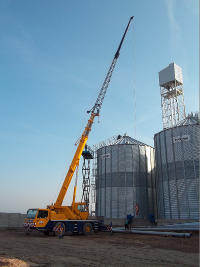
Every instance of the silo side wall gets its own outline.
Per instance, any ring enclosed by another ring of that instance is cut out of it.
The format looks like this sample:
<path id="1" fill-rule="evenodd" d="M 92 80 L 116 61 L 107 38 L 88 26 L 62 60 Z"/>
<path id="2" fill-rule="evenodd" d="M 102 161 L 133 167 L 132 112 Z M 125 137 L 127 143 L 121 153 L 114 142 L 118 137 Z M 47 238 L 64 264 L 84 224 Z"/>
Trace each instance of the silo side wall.
<path id="1" fill-rule="evenodd" d="M 200 129 L 199 125 L 186 125 L 165 130 L 155 135 L 154 139 L 155 145 L 156 173 L 156 191 L 157 207 L 158 219 L 170 219 L 174 220 L 195 219 L 199 219 L 199 160 L 200 142 L 199 144 L 200 136 Z"/>
<path id="2" fill-rule="evenodd" d="M 139 204 L 139 214 L 135 217 L 140 218 L 148 218 L 149 215 L 154 213 L 153 187 L 154 155 L 153 148 L 147 146 L 143 146 L 127 144 L 113 145 L 101 148 L 97 152 L 97 165 L 96 188 L 96 216 L 103 216 L 107 218 L 125 218 L 127 214 L 135 214 L 135 205 Z"/>

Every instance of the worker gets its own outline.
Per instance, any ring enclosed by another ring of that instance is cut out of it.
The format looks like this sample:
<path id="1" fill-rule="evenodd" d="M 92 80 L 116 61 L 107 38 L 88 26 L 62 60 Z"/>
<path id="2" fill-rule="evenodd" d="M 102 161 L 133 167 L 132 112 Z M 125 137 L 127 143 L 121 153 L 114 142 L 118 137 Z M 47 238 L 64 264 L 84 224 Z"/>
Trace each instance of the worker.
<path id="1" fill-rule="evenodd" d="M 112 220 L 109 225 L 109 230 L 112 236 Z"/>
<path id="2" fill-rule="evenodd" d="M 64 235 L 64 227 L 63 229 L 62 225 L 58 225 L 57 227 L 54 227 L 54 231 L 59 238 L 60 239 L 62 239 Z"/>
<path id="3" fill-rule="evenodd" d="M 150 214 L 149 217 L 149 221 L 150 221 L 152 225 L 156 225 L 158 223 L 156 223 L 154 214 Z"/>
<path id="4" fill-rule="evenodd" d="M 58 237 L 59 235 L 59 239 L 62 239 L 64 235 L 64 230 L 62 226 L 60 226 L 58 230 L 59 232 Z"/>
<path id="5" fill-rule="evenodd" d="M 128 230 L 131 230 L 132 226 L 133 217 L 135 217 L 130 214 L 127 215 L 128 226 Z"/>
<path id="6" fill-rule="evenodd" d="M 128 219 L 126 217 L 125 224 L 125 230 L 128 230 Z"/>

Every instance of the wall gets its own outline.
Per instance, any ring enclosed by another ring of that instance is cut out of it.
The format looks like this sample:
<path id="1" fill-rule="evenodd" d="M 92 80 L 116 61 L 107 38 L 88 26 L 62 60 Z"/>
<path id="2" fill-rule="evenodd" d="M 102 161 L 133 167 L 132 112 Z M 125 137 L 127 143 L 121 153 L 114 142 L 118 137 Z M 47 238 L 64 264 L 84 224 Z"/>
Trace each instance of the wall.
<path id="1" fill-rule="evenodd" d="M 14 213 L 0 213 L 0 229 L 5 228 L 14 228 L 23 227 L 23 223 L 25 215 L 26 214 Z"/>

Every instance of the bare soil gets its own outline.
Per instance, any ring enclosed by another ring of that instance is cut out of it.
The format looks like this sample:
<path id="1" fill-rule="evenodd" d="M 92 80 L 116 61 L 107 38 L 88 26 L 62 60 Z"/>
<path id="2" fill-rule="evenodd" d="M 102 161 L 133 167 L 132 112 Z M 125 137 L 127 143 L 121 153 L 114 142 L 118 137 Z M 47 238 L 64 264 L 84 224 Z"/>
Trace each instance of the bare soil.
<path id="1" fill-rule="evenodd" d="M 110 233 L 99 233 L 88 236 L 79 235 L 75 236 L 66 236 L 62 239 L 51 236 L 45 236 L 41 233 L 35 232 L 28 236 L 25 235 L 23 231 L 6 230 L 0 232 L 0 266 L 59 266 L 116 266 L 146 266 L 150 267 L 161 266 L 179 266 L 181 267 L 186 266 L 190 267 L 195 266 L 199 266 L 199 237 L 198 233 L 193 233 L 191 238 L 166 237 L 131 234 L 115 233 L 111 235 Z M 13 261 L 21 260 L 21 265 L 9 265 L 9 258 Z"/>

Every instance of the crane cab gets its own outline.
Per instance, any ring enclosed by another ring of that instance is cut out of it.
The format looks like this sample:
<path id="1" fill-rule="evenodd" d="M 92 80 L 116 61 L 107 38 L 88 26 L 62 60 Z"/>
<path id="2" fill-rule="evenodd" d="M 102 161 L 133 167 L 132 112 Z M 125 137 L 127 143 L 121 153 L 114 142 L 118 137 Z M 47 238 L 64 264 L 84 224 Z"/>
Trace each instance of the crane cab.
<path id="1" fill-rule="evenodd" d="M 47 224 L 49 220 L 49 210 L 47 209 L 29 209 L 27 212 L 24 222 L 24 227 L 30 230 L 31 229 L 40 228 L 44 228 Z"/>
<path id="2" fill-rule="evenodd" d="M 74 208 L 75 212 L 79 215 L 82 220 L 86 220 L 87 219 L 89 215 L 88 206 L 87 207 L 86 203 L 80 203 L 78 202 L 74 204 Z"/>

